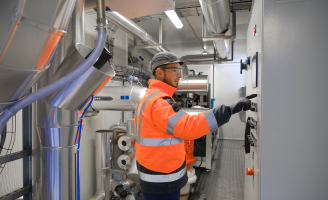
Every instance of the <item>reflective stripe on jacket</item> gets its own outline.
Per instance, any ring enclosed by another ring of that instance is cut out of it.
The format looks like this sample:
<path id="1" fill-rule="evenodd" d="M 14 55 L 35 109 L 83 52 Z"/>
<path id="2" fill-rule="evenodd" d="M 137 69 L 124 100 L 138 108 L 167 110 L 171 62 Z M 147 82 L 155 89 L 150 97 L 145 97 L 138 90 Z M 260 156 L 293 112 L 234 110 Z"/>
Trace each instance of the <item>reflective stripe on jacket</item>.
<path id="1" fill-rule="evenodd" d="M 223 124 L 229 121 L 230 117 L 230 112 L 229 107 L 222 106 L 197 115 L 192 116 L 182 111 L 177 103 L 172 99 L 172 95 L 177 89 L 161 81 L 151 79 L 149 88 L 136 109 L 134 122 L 137 136 L 136 145 L 136 155 L 142 192 L 152 194 L 163 194 L 178 191 L 187 183 L 185 152 L 183 139 L 195 139 L 209 133 Z"/>

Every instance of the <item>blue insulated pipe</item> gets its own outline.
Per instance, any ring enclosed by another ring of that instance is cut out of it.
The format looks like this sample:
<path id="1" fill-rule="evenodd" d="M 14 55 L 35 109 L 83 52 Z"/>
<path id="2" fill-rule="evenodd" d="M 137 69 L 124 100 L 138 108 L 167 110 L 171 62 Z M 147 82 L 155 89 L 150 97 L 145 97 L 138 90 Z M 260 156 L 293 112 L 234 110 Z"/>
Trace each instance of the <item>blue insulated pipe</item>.
<path id="1" fill-rule="evenodd" d="M 96 45 L 94 49 L 88 58 L 78 67 L 75 70 L 61 78 L 51 84 L 46 86 L 31 94 L 27 96 L 23 99 L 11 105 L 6 109 L 3 112 L 0 117 L 0 137 L 2 131 L 11 117 L 15 115 L 18 111 L 36 101 L 64 87 L 68 84 L 75 80 L 79 77 L 92 66 L 97 61 L 103 50 L 105 44 L 106 38 L 106 23 L 98 23 L 98 40 Z"/>

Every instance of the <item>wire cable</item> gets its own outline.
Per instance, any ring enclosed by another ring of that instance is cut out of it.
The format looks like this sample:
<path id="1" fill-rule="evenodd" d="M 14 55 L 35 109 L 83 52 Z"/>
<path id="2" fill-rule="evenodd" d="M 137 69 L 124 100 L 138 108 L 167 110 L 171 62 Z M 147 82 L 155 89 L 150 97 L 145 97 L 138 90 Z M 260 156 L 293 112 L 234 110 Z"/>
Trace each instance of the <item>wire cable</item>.
<path id="1" fill-rule="evenodd" d="M 92 104 L 94 97 L 94 95 L 91 95 L 91 100 L 88 105 L 84 110 L 84 111 L 81 116 L 79 123 L 77 132 L 75 142 L 76 145 L 76 141 L 78 145 L 77 149 L 77 153 L 75 153 L 75 199 L 80 200 L 80 188 L 79 171 L 79 153 L 80 145 L 82 125 L 84 115 L 88 109 L 91 104 Z M 77 137 L 78 137 L 78 141 L 77 142 Z M 88 97 L 87 99 L 89 99 Z"/>

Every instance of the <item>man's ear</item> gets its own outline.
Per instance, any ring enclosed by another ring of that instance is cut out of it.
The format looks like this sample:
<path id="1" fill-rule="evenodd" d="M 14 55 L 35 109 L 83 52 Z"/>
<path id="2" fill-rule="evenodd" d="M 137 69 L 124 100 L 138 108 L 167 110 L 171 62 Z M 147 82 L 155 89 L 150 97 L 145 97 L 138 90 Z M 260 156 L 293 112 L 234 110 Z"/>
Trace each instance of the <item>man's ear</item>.
<path id="1" fill-rule="evenodd" d="M 163 76 L 164 71 L 159 68 L 158 67 L 155 71 L 156 75 L 159 77 Z"/>

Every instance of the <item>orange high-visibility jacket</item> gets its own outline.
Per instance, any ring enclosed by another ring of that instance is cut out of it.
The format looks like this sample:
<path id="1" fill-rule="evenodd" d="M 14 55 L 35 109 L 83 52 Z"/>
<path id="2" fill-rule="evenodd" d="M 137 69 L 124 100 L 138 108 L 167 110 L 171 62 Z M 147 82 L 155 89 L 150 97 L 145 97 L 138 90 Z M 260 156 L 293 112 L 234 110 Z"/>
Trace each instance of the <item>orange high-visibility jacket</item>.
<path id="1" fill-rule="evenodd" d="M 136 109 L 134 121 L 137 138 L 136 141 L 136 152 L 137 164 L 142 192 L 150 194 L 164 194 L 174 192 L 181 189 L 188 181 L 186 170 L 185 149 L 183 139 L 196 139 L 209 133 L 230 120 L 231 113 L 230 108 L 223 105 L 197 115 L 190 115 L 181 110 L 178 104 L 172 99 L 172 95 L 178 89 L 158 80 L 150 79 L 150 83 L 149 88 Z"/>

